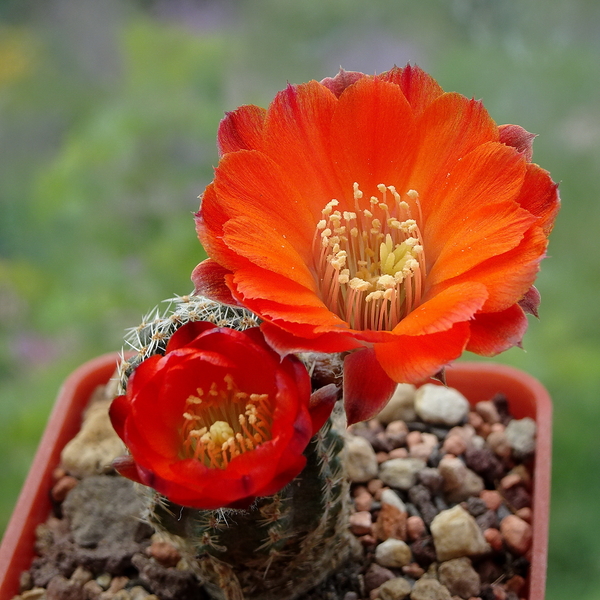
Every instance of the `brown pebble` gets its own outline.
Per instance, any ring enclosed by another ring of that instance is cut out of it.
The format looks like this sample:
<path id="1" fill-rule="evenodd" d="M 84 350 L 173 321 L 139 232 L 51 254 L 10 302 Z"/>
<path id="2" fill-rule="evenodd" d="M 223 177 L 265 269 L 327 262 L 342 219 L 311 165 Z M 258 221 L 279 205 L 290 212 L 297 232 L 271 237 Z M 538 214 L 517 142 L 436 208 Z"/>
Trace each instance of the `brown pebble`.
<path id="1" fill-rule="evenodd" d="M 377 544 L 377 540 L 374 536 L 370 534 L 367 534 L 362 536 L 358 537 L 358 541 L 365 547 L 373 546 Z"/>
<path id="2" fill-rule="evenodd" d="M 368 592 L 377 588 L 387 581 L 395 577 L 394 573 L 388 569 L 379 565 L 376 563 L 372 563 L 364 574 L 364 581 L 365 587 Z"/>
<path id="3" fill-rule="evenodd" d="M 354 504 L 355 510 L 359 512 L 364 511 L 370 511 L 372 507 L 373 503 L 373 497 L 365 488 L 364 492 L 359 495 L 355 496 L 354 500 Z"/>
<path id="4" fill-rule="evenodd" d="M 519 575 L 515 575 L 507 581 L 505 585 L 507 590 L 513 592 L 519 596 L 524 590 L 526 582 L 525 578 Z"/>
<path id="5" fill-rule="evenodd" d="M 52 478 L 54 482 L 56 482 L 65 476 L 67 473 L 64 468 L 63 468 L 59 466 L 54 469 L 52 473 Z"/>
<path id="6" fill-rule="evenodd" d="M 373 528 L 373 535 L 379 540 L 384 541 L 390 538 L 393 538 L 405 541 L 407 536 L 407 513 L 400 511 L 400 509 L 392 504 L 384 503 L 382 505 Z"/>
<path id="7" fill-rule="evenodd" d="M 107 591 L 115 594 L 119 591 L 125 588 L 125 587 L 129 581 L 129 578 L 125 576 L 116 576 L 112 578 L 112 579 Z"/>
<path id="8" fill-rule="evenodd" d="M 367 511 L 361 511 L 350 515 L 349 521 L 350 523 L 350 531 L 357 536 L 361 536 L 372 533 L 372 520 L 371 513 Z"/>
<path id="9" fill-rule="evenodd" d="M 482 417 L 483 421 L 490 424 L 494 424 L 500 422 L 500 416 L 497 409 L 495 405 L 492 401 L 482 401 L 477 403 L 475 407 L 475 411 Z"/>
<path id="10" fill-rule="evenodd" d="M 484 501 L 486 505 L 489 510 L 496 510 L 502 505 L 503 499 L 501 495 L 498 491 L 494 490 L 483 490 L 480 494 L 480 498 Z"/>
<path id="11" fill-rule="evenodd" d="M 520 555 L 524 555 L 531 546 L 532 536 L 532 529 L 531 525 L 515 515 L 508 515 L 500 522 L 500 530 L 507 546 L 514 552 Z"/>
<path id="12" fill-rule="evenodd" d="M 408 456 L 408 450 L 405 448 L 395 448 L 389 452 L 389 457 L 390 459 L 397 458 L 407 458 Z"/>
<path id="13" fill-rule="evenodd" d="M 378 464 L 381 464 L 386 461 L 390 458 L 388 453 L 386 452 L 381 451 L 376 453 L 376 459 Z"/>
<path id="14" fill-rule="evenodd" d="M 420 538 L 426 531 L 426 527 L 424 522 L 422 518 L 418 516 L 409 516 L 406 523 L 407 531 L 407 536 L 409 540 L 415 540 Z"/>
<path id="15" fill-rule="evenodd" d="M 379 587 L 375 589 L 374 589 L 369 592 L 369 600 L 377 600 L 379 597 Z"/>
<path id="16" fill-rule="evenodd" d="M 56 502 L 61 503 L 66 497 L 69 492 L 78 484 L 78 480 L 71 476 L 65 475 L 56 482 L 51 491 L 51 496 Z"/>
<path id="17" fill-rule="evenodd" d="M 365 492 L 368 492 L 367 487 L 364 485 L 357 485 L 352 487 L 351 494 L 353 498 L 356 497 Z"/>
<path id="18" fill-rule="evenodd" d="M 507 440 L 504 432 L 497 432 L 492 432 L 487 436 L 486 440 L 488 444 L 494 453 L 501 458 L 507 459 L 511 456 L 512 450 Z"/>
<path id="19" fill-rule="evenodd" d="M 478 413 L 471 411 L 468 415 L 468 424 L 472 426 L 477 432 L 481 426 L 482 426 L 484 422 L 482 417 Z"/>
<path id="20" fill-rule="evenodd" d="M 530 524 L 532 523 L 532 510 L 530 507 L 526 506 L 526 507 L 521 508 L 515 512 L 516 516 L 517 516 L 522 519 L 526 522 Z"/>
<path id="21" fill-rule="evenodd" d="M 511 473 L 502 478 L 500 482 L 501 488 L 505 490 L 509 489 L 521 483 L 522 481 L 521 477 L 517 474 Z"/>
<path id="22" fill-rule="evenodd" d="M 423 441 L 421 432 L 417 431 L 412 431 L 407 434 L 406 439 L 406 443 L 409 448 L 409 449 L 413 446 L 417 444 L 419 444 Z"/>
<path id="23" fill-rule="evenodd" d="M 154 558 L 158 563 L 167 568 L 176 566 L 181 558 L 179 551 L 169 542 L 156 540 L 148 547 L 146 551 L 148 555 Z"/>
<path id="24" fill-rule="evenodd" d="M 452 454 L 458 456 L 462 454 L 466 451 L 467 445 L 465 439 L 458 435 L 449 435 L 444 441 L 442 448 L 443 452 Z"/>
<path id="25" fill-rule="evenodd" d="M 104 590 L 95 580 L 91 580 L 86 583 L 83 587 L 84 597 L 87 600 L 97 600 L 100 596 Z"/>
<path id="26" fill-rule="evenodd" d="M 418 579 L 424 575 L 425 571 L 418 563 L 414 562 L 409 564 L 402 567 L 403 574 L 414 579 Z"/>
<path id="27" fill-rule="evenodd" d="M 384 486 L 383 482 L 379 479 L 373 479 L 368 482 L 367 487 L 368 491 L 377 499 L 377 493 L 381 491 Z"/>
<path id="28" fill-rule="evenodd" d="M 492 590 L 494 594 L 494 600 L 506 600 L 507 596 L 506 591 L 500 584 L 493 584 L 492 586 Z"/>
<path id="29" fill-rule="evenodd" d="M 503 538 L 501 533 L 498 529 L 494 528 L 487 528 L 483 533 L 485 540 L 489 543 L 493 550 L 498 552 L 502 550 L 503 546 Z"/>

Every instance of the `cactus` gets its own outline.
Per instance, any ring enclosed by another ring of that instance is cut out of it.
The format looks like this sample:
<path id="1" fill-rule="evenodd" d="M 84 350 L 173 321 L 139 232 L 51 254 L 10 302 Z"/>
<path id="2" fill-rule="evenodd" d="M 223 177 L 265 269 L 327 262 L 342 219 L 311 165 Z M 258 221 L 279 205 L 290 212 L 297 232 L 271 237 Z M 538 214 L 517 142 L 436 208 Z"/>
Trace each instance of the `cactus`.
<path id="1" fill-rule="evenodd" d="M 313 438 L 306 449 L 307 465 L 298 477 L 274 496 L 259 498 L 247 509 L 200 510 L 176 505 L 150 488 L 142 488 L 147 499 L 145 518 L 179 549 L 188 567 L 195 571 L 213 598 L 228 600 L 292 600 L 316 585 L 337 568 L 347 557 L 353 541 L 347 529 L 349 506 L 348 481 L 344 475 L 342 461 L 344 438 L 338 429 L 343 423 L 343 409 L 339 405 L 333 415 Z M 216 324 L 242 330 L 258 324 L 256 318 L 246 310 L 225 306 L 200 297 L 188 296 L 171 300 L 173 305 L 162 316 L 156 308 L 139 326 L 128 331 L 126 342 L 136 354 L 124 361 L 120 368 L 122 390 L 126 387 L 128 377 L 139 363 L 155 353 L 162 353 L 170 336 L 182 325 L 191 320 L 207 320 Z M 333 357 L 331 362 L 321 356 L 311 354 L 301 356 L 313 376 L 313 386 L 322 387 L 324 380 L 339 377 L 339 357 Z"/>

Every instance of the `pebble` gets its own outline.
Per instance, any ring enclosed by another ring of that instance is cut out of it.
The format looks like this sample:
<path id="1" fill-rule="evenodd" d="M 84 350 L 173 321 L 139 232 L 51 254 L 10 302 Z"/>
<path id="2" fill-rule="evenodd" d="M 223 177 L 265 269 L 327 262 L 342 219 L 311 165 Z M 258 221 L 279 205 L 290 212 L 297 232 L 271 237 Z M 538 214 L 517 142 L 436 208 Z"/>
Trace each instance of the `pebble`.
<path id="1" fill-rule="evenodd" d="M 51 496 L 54 501 L 59 503 L 63 502 L 69 492 L 77 485 L 78 481 L 76 478 L 68 475 L 66 475 L 57 480 L 51 491 Z"/>
<path id="2" fill-rule="evenodd" d="M 386 461 L 380 466 L 379 477 L 385 484 L 403 490 L 407 490 L 416 483 L 417 477 L 417 473 L 427 465 L 424 460 L 413 458 L 397 458 Z"/>
<path id="3" fill-rule="evenodd" d="M 385 488 L 381 490 L 380 500 L 381 504 L 389 504 L 395 507 L 402 512 L 407 512 L 406 506 L 405 504 L 398 494 L 389 488 Z"/>
<path id="4" fill-rule="evenodd" d="M 402 540 L 406 540 L 407 536 L 407 531 L 406 526 L 408 515 L 406 511 L 402 511 L 392 504 L 382 504 L 382 505 L 372 530 L 373 535 L 379 540 L 385 540 L 392 538 Z"/>
<path id="5" fill-rule="evenodd" d="M 358 436 L 348 436 L 346 446 L 345 467 L 348 478 L 353 482 L 362 483 L 367 482 L 377 476 L 378 468 L 378 464 L 375 451 L 370 443 L 365 438 Z"/>
<path id="6" fill-rule="evenodd" d="M 46 589 L 44 588 L 37 587 L 23 592 L 19 595 L 20 600 L 43 600 L 46 596 Z"/>
<path id="7" fill-rule="evenodd" d="M 406 526 L 407 526 L 407 538 L 414 541 L 418 539 L 425 534 L 426 530 L 425 523 L 421 517 L 417 516 L 411 516 L 407 518 Z"/>
<path id="8" fill-rule="evenodd" d="M 496 406 L 493 401 L 489 401 L 482 401 L 478 402 L 475 406 L 475 410 L 482 418 L 484 422 L 491 424 L 500 423 L 500 415 Z"/>
<path id="9" fill-rule="evenodd" d="M 379 587 L 378 596 L 381 600 L 403 600 L 407 598 L 411 591 L 411 586 L 409 582 L 402 577 L 396 577 L 385 582 Z"/>
<path id="10" fill-rule="evenodd" d="M 356 510 L 360 512 L 363 511 L 370 511 L 372 507 L 373 503 L 373 496 L 365 489 L 361 493 L 357 494 L 354 498 L 354 505 Z"/>
<path id="11" fill-rule="evenodd" d="M 411 600 L 452 600 L 449 590 L 436 579 L 423 577 L 417 581 L 416 581 L 410 596 Z"/>
<path id="12" fill-rule="evenodd" d="M 455 389 L 433 384 L 426 384 L 417 389 L 415 400 L 415 409 L 419 417 L 426 423 L 439 424 L 450 426 L 454 426 L 460 423 L 467 417 L 469 410 L 469 404 L 466 398 Z"/>
<path id="13" fill-rule="evenodd" d="M 379 587 L 387 581 L 397 577 L 394 573 L 388 569 L 376 563 L 372 563 L 365 573 L 364 578 L 365 589 L 369 592 Z"/>
<path id="14" fill-rule="evenodd" d="M 442 448 L 443 452 L 452 454 L 458 456 L 462 454 L 466 451 L 467 447 L 467 443 L 464 438 L 456 434 L 448 435 L 444 441 Z"/>
<path id="15" fill-rule="evenodd" d="M 412 560 L 412 554 L 409 545 L 405 542 L 399 539 L 389 538 L 377 546 L 375 553 L 375 559 L 377 563 L 385 567 L 399 568 L 409 564 Z"/>
<path id="16" fill-rule="evenodd" d="M 111 400 L 100 400 L 91 404 L 85 415 L 81 429 L 78 433 L 64 448 L 61 454 L 61 464 L 70 474 L 80 478 L 104 472 L 109 468 L 114 459 L 126 453 L 125 446 L 113 428 L 108 415 L 108 410 Z"/>
<path id="17" fill-rule="evenodd" d="M 536 424 L 534 420 L 529 417 L 521 419 L 514 419 L 507 425 L 505 433 L 508 443 L 517 457 L 524 457 L 534 452 L 535 448 Z"/>
<path id="18" fill-rule="evenodd" d="M 380 422 L 386 424 L 396 420 L 407 421 L 413 421 L 416 417 L 414 406 L 415 402 L 415 393 L 416 389 L 414 385 L 410 384 L 399 384 L 387 404 L 377 417 Z"/>
<path id="19" fill-rule="evenodd" d="M 460 458 L 449 455 L 442 458 L 438 466 L 439 471 L 444 481 L 444 490 L 450 502 L 461 502 L 468 499 L 469 497 L 478 495 L 485 488 L 483 479 L 473 471 L 467 467 Z"/>
<path id="20" fill-rule="evenodd" d="M 350 515 L 349 519 L 350 527 L 351 532 L 356 536 L 360 536 L 370 534 L 372 529 L 372 517 L 370 512 L 366 511 L 360 511 Z"/>
<path id="21" fill-rule="evenodd" d="M 489 543 L 493 550 L 498 552 L 502 550 L 503 546 L 503 538 L 501 532 L 496 528 L 489 528 L 484 530 L 484 536 L 485 540 Z"/>
<path id="22" fill-rule="evenodd" d="M 148 555 L 152 557 L 160 564 L 165 567 L 175 567 L 181 558 L 179 551 L 170 542 L 162 540 L 154 539 L 146 551 Z"/>
<path id="23" fill-rule="evenodd" d="M 436 551 L 437 559 L 441 561 L 467 556 L 475 556 L 489 552 L 490 548 L 474 518 L 458 504 L 452 508 L 439 513 L 432 522 L 430 527 Z"/>
<path id="24" fill-rule="evenodd" d="M 500 522 L 500 531 L 507 546 L 516 554 L 523 555 L 529 550 L 532 540 L 532 529 L 531 525 L 522 519 L 515 515 L 509 515 Z"/>
<path id="25" fill-rule="evenodd" d="M 502 497 L 500 493 L 496 490 L 483 490 L 480 494 L 480 498 L 484 501 L 488 509 L 496 511 L 502 503 Z"/>
<path id="26" fill-rule="evenodd" d="M 489 446 L 495 454 L 501 458 L 506 459 L 511 456 L 512 450 L 506 435 L 506 431 L 493 431 L 487 436 L 486 440 Z"/>
<path id="27" fill-rule="evenodd" d="M 440 583 L 447 587 L 451 594 L 466 599 L 478 595 L 480 591 L 481 585 L 480 577 L 474 568 L 470 560 L 464 557 L 449 560 L 440 564 L 438 570 L 438 576 Z"/>

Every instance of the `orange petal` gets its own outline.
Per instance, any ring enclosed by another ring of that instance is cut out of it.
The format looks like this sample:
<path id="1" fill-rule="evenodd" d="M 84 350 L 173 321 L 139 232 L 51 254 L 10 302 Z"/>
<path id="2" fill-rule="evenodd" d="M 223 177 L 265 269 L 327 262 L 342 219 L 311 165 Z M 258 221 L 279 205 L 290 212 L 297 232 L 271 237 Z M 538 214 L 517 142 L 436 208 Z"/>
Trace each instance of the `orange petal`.
<path id="1" fill-rule="evenodd" d="M 309 306 L 321 308 L 328 310 L 319 297 L 315 294 L 315 288 L 309 289 L 302 285 L 291 280 L 284 276 L 265 269 L 250 266 L 247 268 L 238 270 L 233 277 L 233 283 L 237 293 L 247 299 L 255 299 L 262 298 L 275 302 L 293 306 Z"/>
<path id="2" fill-rule="evenodd" d="M 298 251 L 298 247 L 289 242 L 285 234 L 283 235 L 273 228 L 269 221 L 269 215 L 261 215 L 260 219 L 244 216 L 236 217 L 230 220 L 225 224 L 223 242 L 238 254 L 246 258 L 253 264 L 266 270 L 277 273 L 294 282 L 314 291 L 315 287 L 314 279 L 305 262 Z"/>
<path id="3" fill-rule="evenodd" d="M 330 200 L 337 197 L 340 191 L 329 147 L 329 143 L 331 120 L 337 101 L 333 93 L 315 81 L 296 86 L 290 86 L 278 93 L 268 110 L 264 129 L 264 151 L 273 161 L 277 163 L 301 195 L 302 201 L 312 213 L 315 222 L 321 219 L 321 211 Z"/>
<path id="4" fill-rule="evenodd" d="M 560 200 L 558 190 L 558 185 L 552 181 L 548 172 L 535 164 L 528 164 L 522 188 L 516 200 L 524 208 L 528 210 L 539 218 L 538 224 L 544 231 L 548 236 L 553 227 L 555 219 L 560 207 Z"/>
<path id="5" fill-rule="evenodd" d="M 456 277 L 473 268 L 487 259 L 504 253 L 520 245 L 526 231 L 535 223 L 535 217 L 514 202 L 506 202 L 499 204 L 484 204 L 475 210 L 464 213 L 454 227 L 447 227 L 447 236 L 435 262 L 427 275 L 427 285 L 434 285 L 442 281 Z M 426 238 L 425 248 L 429 259 L 430 239 Z M 434 246 L 433 253 L 438 248 Z"/>
<path id="6" fill-rule="evenodd" d="M 403 68 L 396 67 L 376 77 L 378 79 L 399 85 L 401 89 L 416 115 L 420 114 L 439 96 L 444 93 L 440 85 L 428 74 L 417 66 L 408 65 Z"/>
<path id="7" fill-rule="evenodd" d="M 522 241 L 517 247 L 498 256 L 489 258 L 457 278 L 444 281 L 440 284 L 430 289 L 428 294 L 438 294 L 443 288 L 463 282 L 475 281 L 483 284 L 487 288 L 489 296 L 482 309 L 486 312 L 494 312 L 501 311 L 520 300 L 534 282 L 539 269 L 539 263 L 544 256 L 547 243 L 546 237 L 539 227 L 532 227 L 525 233 Z"/>
<path id="8" fill-rule="evenodd" d="M 517 303 L 503 311 L 495 313 L 482 313 L 477 315 L 471 323 L 471 334 L 466 349 L 482 356 L 493 356 L 521 343 L 523 337 L 527 329 L 528 323 L 525 313 Z"/>
<path id="9" fill-rule="evenodd" d="M 419 133 L 417 161 L 408 186 L 418 191 L 424 201 L 423 212 L 425 218 L 434 208 L 430 192 L 440 186 L 444 185 L 449 172 L 455 167 L 457 161 L 482 144 L 499 139 L 496 125 L 481 102 L 470 100 L 458 93 L 445 93 L 434 100 L 427 108 L 418 122 L 417 129 Z"/>
<path id="10" fill-rule="evenodd" d="M 217 142 L 220 155 L 230 152 L 234 152 L 240 150 L 247 150 L 260 149 L 263 137 L 263 129 L 266 112 L 264 108 L 252 105 L 246 105 L 226 114 L 225 118 L 221 121 L 218 132 Z"/>
<path id="11" fill-rule="evenodd" d="M 293 245 L 302 256 L 305 262 L 312 261 L 312 244 L 316 223 L 301 194 L 290 182 L 285 173 L 268 156 L 256 151 L 241 151 L 224 155 L 216 172 L 214 190 L 222 211 L 229 217 L 243 216 L 260 223 L 267 224 L 281 236 L 285 236 L 289 243 Z M 252 236 L 252 227 L 247 233 Z"/>
<path id="12" fill-rule="evenodd" d="M 391 343 L 377 344 L 374 347 L 378 361 L 389 376 L 397 382 L 418 383 L 436 374 L 443 367 L 461 355 L 469 338 L 469 322 L 456 323 L 450 330 L 425 335 L 411 336 L 398 336 L 397 340 Z"/>
<path id="13" fill-rule="evenodd" d="M 430 334 L 450 329 L 456 322 L 467 321 L 482 307 L 488 295 L 485 286 L 477 282 L 466 282 L 447 288 L 435 295 L 415 309 L 394 328 L 393 333 L 397 335 L 406 335 L 410 336 Z"/>
<path id="14" fill-rule="evenodd" d="M 342 187 L 346 198 L 346 203 L 341 210 L 354 208 L 352 184 L 356 181 L 367 199 L 372 195 L 379 195 L 377 184 L 393 185 L 401 189 L 410 171 L 414 155 L 415 136 L 413 111 L 400 88 L 396 85 L 376 79 L 364 78 L 345 90 L 340 99 L 332 121 L 331 140 L 331 153 L 338 170 Z M 337 198 L 342 205 L 342 198 Z"/>
<path id="15" fill-rule="evenodd" d="M 533 140 L 538 136 L 527 131 L 519 125 L 507 124 L 499 126 L 499 141 L 513 147 L 523 155 L 527 161 L 531 161 L 533 153 Z"/>
<path id="16" fill-rule="evenodd" d="M 460 226 L 463 218 L 480 207 L 514 200 L 519 193 L 524 179 L 526 164 L 523 158 L 512 148 L 496 142 L 490 142 L 477 147 L 457 163 L 441 185 L 422 199 L 425 224 L 423 232 L 428 263 L 436 260 L 448 238 L 450 227 Z"/>

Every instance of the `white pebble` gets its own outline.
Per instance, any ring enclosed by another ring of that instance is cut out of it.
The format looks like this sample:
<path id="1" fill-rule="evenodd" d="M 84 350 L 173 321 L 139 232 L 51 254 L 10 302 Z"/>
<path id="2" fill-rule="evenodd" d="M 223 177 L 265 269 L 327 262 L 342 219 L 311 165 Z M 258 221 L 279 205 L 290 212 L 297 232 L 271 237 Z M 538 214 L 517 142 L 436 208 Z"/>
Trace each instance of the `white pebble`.
<path id="1" fill-rule="evenodd" d="M 379 478 L 385 484 L 398 489 L 407 490 L 416 483 L 417 473 L 426 466 L 425 461 L 414 458 L 395 458 L 384 462 L 380 465 Z"/>
<path id="2" fill-rule="evenodd" d="M 508 423 L 505 432 L 506 440 L 517 456 L 524 456 L 533 453 L 535 449 L 536 422 L 528 416 L 522 419 L 514 419 Z"/>
<path id="3" fill-rule="evenodd" d="M 448 426 L 453 426 L 457 425 L 463 421 L 469 412 L 469 404 L 466 398 L 455 389 L 431 384 L 425 384 L 416 391 L 415 409 L 419 417 L 425 422 L 435 424 L 440 424 Z"/>
<path id="4" fill-rule="evenodd" d="M 401 540 L 389 538 L 377 546 L 375 553 L 375 561 L 382 566 L 398 568 L 409 564 L 412 560 L 412 553 L 407 543 Z"/>
<path id="5" fill-rule="evenodd" d="M 364 438 L 360 436 L 349 435 L 346 441 L 346 449 L 344 461 L 347 476 L 352 482 L 361 483 L 369 481 L 377 476 L 378 466 L 376 455 L 370 443 Z"/>

